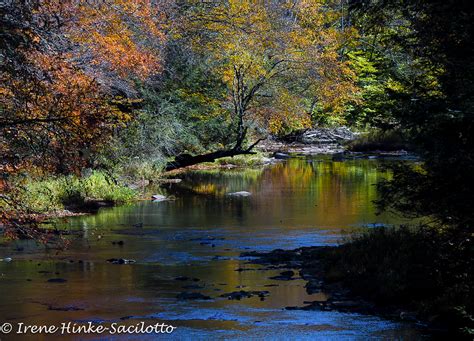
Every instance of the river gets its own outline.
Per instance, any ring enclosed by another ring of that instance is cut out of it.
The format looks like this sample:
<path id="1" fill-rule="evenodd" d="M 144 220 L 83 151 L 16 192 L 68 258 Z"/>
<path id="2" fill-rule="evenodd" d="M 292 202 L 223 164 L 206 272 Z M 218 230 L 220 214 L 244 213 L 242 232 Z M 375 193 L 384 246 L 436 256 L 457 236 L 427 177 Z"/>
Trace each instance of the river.
<path id="1" fill-rule="evenodd" d="M 58 324 L 64 321 L 106 323 L 115 322 L 132 325 L 142 321 L 149 323 L 160 321 L 179 327 L 171 334 L 159 336 L 165 339 L 187 340 L 230 339 L 366 340 L 420 339 L 423 335 L 414 325 L 386 320 L 379 317 L 332 311 L 284 310 L 289 306 L 303 306 L 305 301 L 325 300 L 325 293 L 307 295 L 302 278 L 286 281 L 268 279 L 282 271 L 249 264 L 240 254 L 248 250 L 266 251 L 316 245 L 334 245 L 348 239 L 350 235 L 364 229 L 399 223 L 401 218 L 387 214 L 376 215 L 372 201 L 376 198 L 375 182 L 389 175 L 378 167 L 385 161 L 364 159 L 339 162 L 325 157 L 292 158 L 260 169 L 199 171 L 184 174 L 182 183 L 166 185 L 161 191 L 175 200 L 161 202 L 143 201 L 132 205 L 101 209 L 98 214 L 71 218 L 59 224 L 59 228 L 74 231 L 70 247 L 65 251 L 47 249 L 32 242 L 1 243 L 0 257 L 12 257 L 12 262 L 0 262 L 0 323 Z M 268 296 L 230 300 L 219 295 L 240 290 L 269 291 Z M 210 296 L 211 300 L 179 300 L 176 296 L 183 292 L 197 292 Z M 112 264 L 106 261 L 111 258 L 134 259 L 134 264 Z M 237 191 L 247 191 L 253 194 L 247 197 L 233 197 L 225 194 Z M 133 336 L 154 339 L 153 335 Z"/>

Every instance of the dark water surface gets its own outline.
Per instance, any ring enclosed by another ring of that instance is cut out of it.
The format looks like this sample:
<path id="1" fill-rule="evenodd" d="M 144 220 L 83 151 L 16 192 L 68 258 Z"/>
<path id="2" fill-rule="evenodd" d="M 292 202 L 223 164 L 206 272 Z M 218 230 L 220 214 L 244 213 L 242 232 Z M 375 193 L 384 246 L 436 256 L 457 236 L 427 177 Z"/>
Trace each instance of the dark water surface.
<path id="1" fill-rule="evenodd" d="M 335 244 L 362 228 L 374 228 L 383 224 L 396 224 L 400 220 L 387 214 L 376 216 L 372 202 L 376 197 L 375 183 L 388 175 L 379 169 L 381 160 L 357 160 L 336 162 L 323 158 L 293 159 L 261 169 L 197 172 L 186 174 L 182 183 L 170 185 L 161 191 L 176 198 L 166 202 L 141 202 L 134 205 L 103 209 L 96 215 L 73 218 L 59 227 L 83 232 L 73 239 L 70 248 L 63 252 L 38 248 L 31 242 L 0 246 L 0 257 L 13 257 L 12 262 L 0 262 L 0 324 L 5 321 L 12 323 L 58 324 L 67 321 L 119 322 L 125 324 L 166 322 L 179 327 L 173 334 L 159 337 L 179 340 L 236 339 L 307 339 L 311 340 L 420 339 L 421 333 L 412 325 L 396 323 L 376 317 L 330 311 L 305 311 L 283 310 L 288 306 L 303 306 L 305 301 L 324 300 L 324 293 L 307 295 L 303 280 L 281 281 L 268 279 L 280 272 L 276 270 L 262 270 L 260 266 L 247 264 L 247 260 L 239 256 L 241 252 L 250 250 L 267 251 L 277 248 L 294 248 L 302 246 Z M 223 294 L 240 290 L 269 290 L 269 296 L 262 301 L 259 297 L 245 298 L 239 301 L 218 297 Z M 183 291 L 199 292 L 213 299 L 205 301 L 182 301 L 175 297 Z M 134 259 L 137 263 L 120 265 L 107 263 L 108 258 Z M 237 191 L 252 192 L 250 197 L 230 197 L 225 194 Z M 152 335 L 133 335 L 131 339 L 157 337 Z M 61 283 L 47 281 L 52 278 L 66 279 Z M 181 276 L 189 277 L 189 280 L 175 280 Z M 247 271 L 234 271 L 241 267 Z"/>

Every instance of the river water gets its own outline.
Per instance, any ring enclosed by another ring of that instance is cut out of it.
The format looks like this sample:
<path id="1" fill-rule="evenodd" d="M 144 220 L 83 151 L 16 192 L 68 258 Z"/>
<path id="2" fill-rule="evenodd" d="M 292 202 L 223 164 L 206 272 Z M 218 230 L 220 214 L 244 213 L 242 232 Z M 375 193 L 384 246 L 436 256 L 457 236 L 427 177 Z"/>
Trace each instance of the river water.
<path id="1" fill-rule="evenodd" d="M 39 325 L 56 325 L 66 321 L 81 322 L 133 324 L 143 321 L 148 324 L 164 322 L 178 327 L 171 335 L 158 335 L 166 339 L 186 340 L 231 339 L 303 339 L 314 340 L 419 339 L 423 336 L 415 326 L 386 320 L 379 317 L 331 311 L 310 311 L 284 310 L 289 306 L 303 306 L 304 302 L 324 299 L 324 293 L 307 295 L 302 279 L 287 281 L 268 279 L 282 270 L 262 270 L 261 266 L 249 264 L 240 254 L 248 250 L 268 251 L 278 248 L 286 249 L 314 245 L 334 245 L 349 238 L 350 234 L 361 230 L 400 222 L 399 218 L 385 214 L 377 216 L 372 202 L 376 197 L 375 183 L 388 175 L 379 167 L 383 161 L 362 159 L 337 162 L 327 158 L 295 158 L 259 169 L 202 171 L 184 174 L 182 183 L 169 185 L 159 190 L 175 199 L 163 202 L 144 201 L 132 205 L 102 209 L 98 214 L 73 218 L 59 224 L 59 228 L 77 232 L 71 238 L 71 245 L 67 251 L 47 250 L 31 242 L 3 243 L 0 247 L 0 257 L 12 257 L 12 262 L 0 262 L 0 324 L 6 321 L 14 325 L 21 322 Z M 240 290 L 267 290 L 270 294 L 263 300 L 258 297 L 230 300 L 219 295 Z M 198 292 L 213 298 L 209 300 L 179 300 L 176 296 L 183 292 Z M 112 264 L 106 261 L 111 258 L 134 259 L 134 264 Z M 225 194 L 237 191 L 247 191 L 253 194 L 248 197 L 233 197 Z M 115 335 L 114 338 L 153 338 L 157 335 Z"/>

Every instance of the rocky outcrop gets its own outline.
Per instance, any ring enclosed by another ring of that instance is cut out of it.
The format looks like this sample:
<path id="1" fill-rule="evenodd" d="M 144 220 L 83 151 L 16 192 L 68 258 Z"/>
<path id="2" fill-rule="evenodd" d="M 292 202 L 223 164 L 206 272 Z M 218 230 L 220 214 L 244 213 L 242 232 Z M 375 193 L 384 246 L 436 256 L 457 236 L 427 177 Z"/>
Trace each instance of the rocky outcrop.
<path id="1" fill-rule="evenodd" d="M 316 144 L 337 143 L 354 140 L 356 136 L 349 128 L 342 126 L 344 127 L 330 128 L 324 128 L 310 129 L 305 131 L 297 137 L 297 141 L 306 144 Z"/>
<path id="2" fill-rule="evenodd" d="M 303 130 L 296 131 L 292 133 L 280 138 L 279 140 L 289 143 L 316 144 L 326 144 L 341 143 L 341 142 L 354 140 L 358 135 L 354 133 L 348 128 L 342 125 L 342 127 L 330 128 L 315 128 Z"/>

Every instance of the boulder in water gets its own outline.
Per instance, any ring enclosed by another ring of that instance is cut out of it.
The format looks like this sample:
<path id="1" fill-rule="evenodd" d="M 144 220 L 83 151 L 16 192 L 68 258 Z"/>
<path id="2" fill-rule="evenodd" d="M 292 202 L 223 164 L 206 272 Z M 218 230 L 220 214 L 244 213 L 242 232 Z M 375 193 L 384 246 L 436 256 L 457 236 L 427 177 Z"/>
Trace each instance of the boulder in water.
<path id="1" fill-rule="evenodd" d="M 156 195 L 152 195 L 152 199 L 154 202 L 163 201 L 167 200 L 168 198 L 166 196 L 159 194 L 154 194 Z"/>
<path id="2" fill-rule="evenodd" d="M 210 296 L 204 295 L 200 293 L 196 292 L 183 292 L 179 294 L 178 294 L 176 298 L 180 300 L 210 300 L 211 298 Z"/>
<path id="3" fill-rule="evenodd" d="M 237 192 L 227 193 L 228 196 L 241 197 L 245 197 L 253 195 L 249 192 L 245 191 L 239 191 Z"/>
<path id="4" fill-rule="evenodd" d="M 273 155 L 274 158 L 277 159 L 281 159 L 279 160 L 291 158 L 291 156 L 285 153 L 279 152 L 275 152 Z"/>

